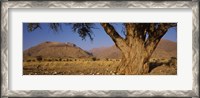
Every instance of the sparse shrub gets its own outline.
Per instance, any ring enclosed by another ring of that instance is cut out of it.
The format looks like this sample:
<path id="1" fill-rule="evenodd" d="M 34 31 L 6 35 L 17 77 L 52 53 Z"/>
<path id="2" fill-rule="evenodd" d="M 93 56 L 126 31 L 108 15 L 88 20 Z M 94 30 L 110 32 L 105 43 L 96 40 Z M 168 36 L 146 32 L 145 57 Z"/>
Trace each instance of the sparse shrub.
<path id="1" fill-rule="evenodd" d="M 42 61 L 43 57 L 42 59 L 42 56 L 36 56 L 36 60 L 38 61 Z"/>
<path id="2" fill-rule="evenodd" d="M 176 66 L 177 64 L 177 58 L 175 57 L 171 57 L 171 59 L 169 61 L 169 65 L 172 66 Z"/>
<path id="3" fill-rule="evenodd" d="M 27 62 L 31 62 L 31 60 L 27 60 Z"/>
<path id="4" fill-rule="evenodd" d="M 171 59 L 178 59 L 175 57 L 171 57 Z"/>
<path id="5" fill-rule="evenodd" d="M 92 60 L 95 61 L 98 59 L 95 57 L 93 57 Z"/>

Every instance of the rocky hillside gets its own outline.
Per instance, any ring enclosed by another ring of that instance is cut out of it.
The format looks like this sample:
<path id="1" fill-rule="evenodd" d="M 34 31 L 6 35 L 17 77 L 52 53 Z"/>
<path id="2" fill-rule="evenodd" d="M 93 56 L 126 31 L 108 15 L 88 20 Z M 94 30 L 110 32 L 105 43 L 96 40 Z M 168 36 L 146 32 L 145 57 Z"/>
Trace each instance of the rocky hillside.
<path id="1" fill-rule="evenodd" d="M 38 56 L 55 58 L 59 57 L 60 58 L 85 58 L 92 57 L 92 54 L 86 51 L 85 51 L 79 47 L 78 48 L 75 44 L 71 43 L 67 43 L 53 42 L 47 42 L 49 41 L 42 43 L 36 46 L 32 47 L 28 49 L 23 52 L 23 56 L 24 58 L 29 57 L 34 57 Z"/>
<path id="2" fill-rule="evenodd" d="M 110 46 L 112 47 L 104 47 L 98 48 L 94 48 L 91 50 L 90 51 L 95 57 L 100 58 L 106 58 L 117 59 L 121 58 L 121 53 L 119 49 L 115 46 Z"/>
<path id="3" fill-rule="evenodd" d="M 152 56 L 152 58 L 165 58 L 176 57 L 177 55 L 177 46 L 176 42 L 174 42 L 167 40 L 162 39 L 158 45 Z M 89 51 L 93 54 L 93 55 L 99 58 L 114 58 L 116 59 L 121 58 L 121 53 L 118 48 L 115 47 L 117 46 L 111 46 L 111 47 L 95 48 Z"/>

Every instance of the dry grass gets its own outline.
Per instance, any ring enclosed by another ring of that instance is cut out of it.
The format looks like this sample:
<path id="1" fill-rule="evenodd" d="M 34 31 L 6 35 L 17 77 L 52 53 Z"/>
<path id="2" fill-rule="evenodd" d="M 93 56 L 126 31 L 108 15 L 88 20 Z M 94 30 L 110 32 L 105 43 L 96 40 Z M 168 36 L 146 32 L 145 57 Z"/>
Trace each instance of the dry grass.
<path id="1" fill-rule="evenodd" d="M 115 75 L 116 72 L 115 72 L 117 65 L 121 62 L 119 61 L 109 61 L 105 60 L 95 61 L 82 61 L 76 60 L 78 61 L 44 61 L 38 62 L 40 61 L 27 62 L 23 62 L 23 74 L 26 75 Z M 152 75 L 176 75 L 177 73 L 176 59 L 172 61 L 171 59 L 151 59 L 149 62 L 150 69 L 149 74 Z"/>
<path id="2" fill-rule="evenodd" d="M 45 75 L 49 75 L 56 74 L 65 75 L 63 74 L 70 75 L 85 75 L 83 74 L 90 75 L 110 75 L 114 74 L 116 67 L 116 65 L 120 62 L 108 61 L 74 61 L 64 61 L 58 62 L 60 61 L 55 61 L 53 62 L 24 62 L 24 69 L 23 67 L 24 73 L 22 74 L 27 75 L 29 74 L 34 75 L 38 74 Z"/>
<path id="3" fill-rule="evenodd" d="M 159 66 L 153 69 L 149 74 L 152 75 L 177 75 L 177 70 L 176 66 L 175 66 L 161 65 L 163 66 Z"/>

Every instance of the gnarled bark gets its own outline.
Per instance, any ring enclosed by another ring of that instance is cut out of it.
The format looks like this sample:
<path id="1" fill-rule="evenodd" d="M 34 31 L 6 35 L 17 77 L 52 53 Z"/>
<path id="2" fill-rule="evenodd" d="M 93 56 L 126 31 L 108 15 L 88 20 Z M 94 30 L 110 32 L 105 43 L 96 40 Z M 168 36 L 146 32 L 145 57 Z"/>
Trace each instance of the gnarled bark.
<path id="1" fill-rule="evenodd" d="M 122 50 L 124 51 L 123 54 L 122 60 L 118 66 L 116 71 L 118 75 L 119 74 L 130 74 L 128 75 L 133 74 L 133 75 L 140 74 L 147 74 L 149 70 L 149 67 L 147 63 L 149 59 L 150 56 L 149 55 L 146 51 L 144 47 L 143 46 L 143 45 L 139 39 L 135 39 L 131 42 L 135 43 L 131 46 L 128 47 L 132 49 L 128 50 Z"/>

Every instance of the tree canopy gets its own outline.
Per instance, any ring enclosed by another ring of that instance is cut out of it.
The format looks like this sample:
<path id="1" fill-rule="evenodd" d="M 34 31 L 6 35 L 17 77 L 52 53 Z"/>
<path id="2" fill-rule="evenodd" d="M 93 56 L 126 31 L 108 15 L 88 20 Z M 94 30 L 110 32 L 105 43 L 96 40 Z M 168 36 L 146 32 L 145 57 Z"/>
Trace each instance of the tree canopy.
<path id="1" fill-rule="evenodd" d="M 123 32 L 125 36 L 130 36 L 131 32 L 126 29 L 133 28 L 139 28 L 140 32 L 139 30 L 138 32 L 133 34 L 135 36 L 142 36 L 143 41 L 145 39 L 148 34 L 150 36 L 148 37 L 158 36 L 157 34 L 163 35 L 161 34 L 162 30 L 160 29 L 167 28 L 165 29 L 172 27 L 176 27 L 177 24 L 175 23 L 123 23 Z M 73 32 L 78 33 L 81 38 L 84 39 L 88 36 L 92 41 L 93 39 L 92 34 L 94 34 L 92 30 L 92 29 L 96 29 L 95 24 L 93 23 L 49 23 L 49 28 L 56 32 L 57 32 L 62 29 L 61 26 L 62 25 L 71 25 L 72 27 Z M 35 30 L 36 29 L 41 29 L 41 23 L 28 23 L 28 31 L 31 32 Z M 117 38 L 120 37 L 119 33 L 121 32 L 116 32 L 114 26 L 112 26 L 116 23 L 105 23 L 105 25 L 109 27 L 111 29 L 115 31 L 115 33 L 111 34 L 112 36 Z M 140 33 L 143 32 L 145 33 Z"/>

